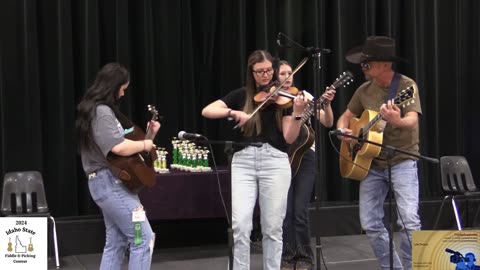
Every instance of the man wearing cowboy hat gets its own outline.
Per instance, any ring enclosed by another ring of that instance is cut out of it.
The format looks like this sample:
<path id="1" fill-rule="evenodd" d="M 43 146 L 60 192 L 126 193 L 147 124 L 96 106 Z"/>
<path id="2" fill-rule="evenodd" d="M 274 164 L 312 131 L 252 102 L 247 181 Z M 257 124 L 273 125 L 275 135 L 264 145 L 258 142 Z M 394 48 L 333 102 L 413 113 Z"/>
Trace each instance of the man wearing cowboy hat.
<path id="1" fill-rule="evenodd" d="M 367 81 L 356 90 L 342 116 L 338 119 L 337 126 L 343 133 L 356 136 L 351 129 L 355 122 L 350 120 L 361 115 L 366 110 L 372 110 L 379 113 L 386 124 L 383 130 L 383 144 L 415 154 L 419 154 L 418 118 L 421 113 L 421 107 L 416 82 L 409 78 L 392 70 L 392 63 L 404 60 L 395 55 L 395 41 L 389 37 L 381 36 L 369 36 L 362 46 L 356 47 L 347 52 L 346 57 L 347 61 L 360 65 Z M 359 197 L 360 221 L 382 269 L 390 269 L 389 235 L 383 222 L 384 212 L 383 206 L 389 189 L 388 168 L 385 151 L 381 151 L 380 155 L 373 159 L 372 164 L 365 179 L 360 182 Z M 391 159 L 391 181 L 399 215 L 398 224 L 401 228 L 401 251 L 402 261 L 394 248 L 393 257 L 393 263 L 394 269 L 411 269 L 411 232 L 421 228 L 420 220 L 418 215 L 419 189 L 416 158 L 396 151 Z M 392 102 L 393 97 L 397 96 L 410 86 L 415 90 L 410 102 L 397 106 L 398 102 Z M 350 138 L 339 136 L 343 143 L 353 143 Z"/>

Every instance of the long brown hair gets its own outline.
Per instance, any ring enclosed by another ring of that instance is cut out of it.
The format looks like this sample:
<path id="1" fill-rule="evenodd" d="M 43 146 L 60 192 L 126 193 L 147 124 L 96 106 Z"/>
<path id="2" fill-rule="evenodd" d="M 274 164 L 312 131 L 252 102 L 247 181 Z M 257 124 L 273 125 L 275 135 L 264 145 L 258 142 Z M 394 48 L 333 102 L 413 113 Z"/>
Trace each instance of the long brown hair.
<path id="1" fill-rule="evenodd" d="M 91 149 L 95 145 L 92 136 L 92 120 L 96 114 L 96 107 L 100 104 L 104 104 L 111 108 L 124 128 L 133 127 L 133 123 L 119 111 L 119 91 L 122 85 L 123 85 L 130 81 L 130 75 L 127 69 L 118 63 L 108 63 L 99 70 L 93 83 L 87 90 L 77 108 L 77 115 L 75 125 L 78 139 L 79 149 Z"/>
<path id="2" fill-rule="evenodd" d="M 244 107 L 243 111 L 248 114 L 252 113 L 255 109 L 256 105 L 254 101 L 254 97 L 257 92 L 257 88 L 255 79 L 253 73 L 253 66 L 259 62 L 268 61 L 273 64 L 273 58 L 269 52 L 264 50 L 256 50 L 250 54 L 247 64 L 246 77 L 246 81 L 245 85 L 246 89 L 246 98 Z M 262 129 L 261 120 L 258 113 L 257 113 L 252 116 L 250 120 L 246 122 L 243 128 L 244 134 L 246 136 L 253 136 L 255 131 L 257 135 L 261 133 Z M 281 131 L 282 125 L 282 111 L 280 108 L 276 113 L 277 126 Z M 275 74 L 271 77 L 274 78 Z"/>

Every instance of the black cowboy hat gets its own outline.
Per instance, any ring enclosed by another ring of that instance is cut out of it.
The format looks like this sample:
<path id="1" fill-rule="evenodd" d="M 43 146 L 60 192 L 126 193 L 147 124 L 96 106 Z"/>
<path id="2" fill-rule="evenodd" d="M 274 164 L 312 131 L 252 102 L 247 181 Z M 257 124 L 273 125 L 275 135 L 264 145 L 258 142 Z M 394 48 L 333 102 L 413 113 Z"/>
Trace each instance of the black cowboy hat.
<path id="1" fill-rule="evenodd" d="M 395 41 L 391 38 L 383 36 L 371 36 L 366 39 L 365 44 L 353 48 L 348 51 L 345 57 L 347 61 L 357 64 L 364 62 L 375 61 L 387 61 L 389 62 L 406 61 L 406 60 L 395 55 Z"/>

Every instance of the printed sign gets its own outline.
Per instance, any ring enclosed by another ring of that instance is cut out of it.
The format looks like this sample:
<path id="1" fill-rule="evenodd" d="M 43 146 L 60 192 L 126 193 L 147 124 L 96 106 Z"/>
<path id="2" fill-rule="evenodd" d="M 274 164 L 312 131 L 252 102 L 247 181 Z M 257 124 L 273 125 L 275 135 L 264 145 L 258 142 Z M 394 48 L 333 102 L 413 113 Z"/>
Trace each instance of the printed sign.
<path id="1" fill-rule="evenodd" d="M 14 270 L 27 269 L 48 269 L 47 254 L 47 217 L 0 217 L 0 264 L 2 269 L 10 269 Z"/>
<path id="2" fill-rule="evenodd" d="M 412 266 L 414 270 L 443 270 L 480 269 L 480 259 L 475 259 L 480 257 L 480 230 L 464 230 L 462 231 L 414 231 L 412 237 Z"/>

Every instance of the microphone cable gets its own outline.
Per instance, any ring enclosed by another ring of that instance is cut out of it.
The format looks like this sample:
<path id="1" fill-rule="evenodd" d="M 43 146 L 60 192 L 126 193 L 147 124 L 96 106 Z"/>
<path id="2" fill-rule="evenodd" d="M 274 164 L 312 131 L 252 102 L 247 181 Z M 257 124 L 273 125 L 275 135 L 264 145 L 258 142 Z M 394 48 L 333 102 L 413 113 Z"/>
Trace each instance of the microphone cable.
<path id="1" fill-rule="evenodd" d="M 215 173 L 217 180 L 218 190 L 220 197 L 223 209 L 224 209 L 225 215 L 227 220 L 227 224 L 231 227 L 231 222 L 230 218 L 222 191 L 220 177 L 214 154 L 212 146 L 213 145 L 209 143 L 208 145 L 212 158 L 213 168 L 214 166 Z M 230 173 L 231 175 L 231 170 Z"/>

